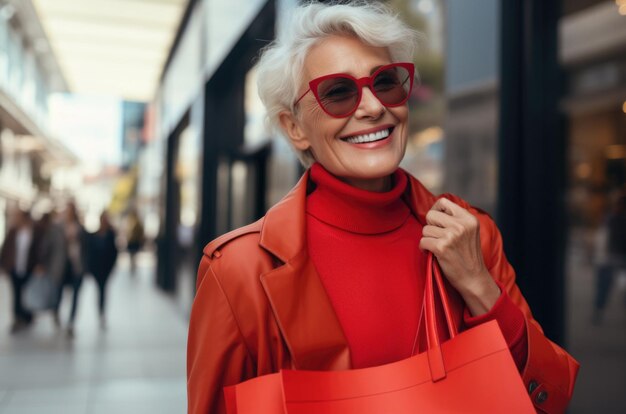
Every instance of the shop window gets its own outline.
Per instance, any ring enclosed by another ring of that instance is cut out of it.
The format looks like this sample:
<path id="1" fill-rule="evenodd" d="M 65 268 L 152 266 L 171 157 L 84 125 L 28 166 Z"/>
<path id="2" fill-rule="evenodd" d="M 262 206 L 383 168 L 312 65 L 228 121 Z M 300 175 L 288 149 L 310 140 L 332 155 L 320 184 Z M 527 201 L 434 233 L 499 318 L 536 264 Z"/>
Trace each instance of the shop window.
<path id="1" fill-rule="evenodd" d="M 9 24 L 7 20 L 0 14 L 0 86 L 7 88 L 6 87 L 8 83 L 9 61 L 9 32 Z"/>
<path id="2" fill-rule="evenodd" d="M 623 30 L 624 17 L 619 14 L 618 2 L 606 2 L 563 17 L 561 23 L 561 53 L 564 71 L 568 80 L 564 103 L 567 126 L 567 183 L 565 191 L 568 217 L 565 259 L 567 346 L 572 355 L 582 364 L 569 412 L 575 414 L 597 411 L 597 397 L 601 396 L 603 413 L 626 413 L 626 401 L 623 396 L 626 385 L 624 370 L 626 363 L 626 222 L 626 103 L 624 99 L 626 88 L 626 54 L 622 45 L 615 41 L 626 34 Z"/>
<path id="3" fill-rule="evenodd" d="M 245 116 L 246 122 L 244 132 L 244 145 L 253 149 L 260 148 L 269 140 L 271 149 L 267 164 L 267 183 L 265 189 L 255 189 L 259 192 L 265 191 L 266 209 L 278 202 L 295 184 L 301 172 L 298 161 L 293 150 L 284 137 L 273 133 L 268 127 L 265 108 L 261 101 L 257 91 L 257 82 L 256 67 L 252 67 L 247 74 L 245 80 Z M 263 173 L 257 165 L 247 182 L 251 184 L 255 182 L 256 175 Z M 250 221 L 256 218 L 253 213 L 248 220 Z"/>
<path id="4" fill-rule="evenodd" d="M 414 61 L 419 81 L 415 85 L 409 104 L 409 134 L 406 154 L 401 166 L 418 178 L 433 192 L 441 192 L 444 179 L 443 161 L 444 149 L 444 134 L 443 129 L 445 113 L 444 78 L 444 58 L 443 1 L 439 0 L 391 0 L 388 4 L 399 12 L 399 16 L 413 28 L 423 34 Z"/>
<path id="5" fill-rule="evenodd" d="M 198 135 L 191 127 L 187 127 L 180 133 L 176 166 L 176 178 L 180 186 L 180 209 L 179 220 L 180 226 L 193 232 L 199 220 L 199 214 L 198 210 L 199 204 L 199 158 L 197 150 L 198 146 Z M 181 230 L 186 234 L 187 230 Z"/>
<path id="6" fill-rule="evenodd" d="M 12 95 L 16 97 L 19 96 L 22 84 L 23 74 L 22 66 L 23 52 L 23 46 L 21 37 L 18 32 L 10 27 L 9 30 L 9 81 L 8 88 Z"/>

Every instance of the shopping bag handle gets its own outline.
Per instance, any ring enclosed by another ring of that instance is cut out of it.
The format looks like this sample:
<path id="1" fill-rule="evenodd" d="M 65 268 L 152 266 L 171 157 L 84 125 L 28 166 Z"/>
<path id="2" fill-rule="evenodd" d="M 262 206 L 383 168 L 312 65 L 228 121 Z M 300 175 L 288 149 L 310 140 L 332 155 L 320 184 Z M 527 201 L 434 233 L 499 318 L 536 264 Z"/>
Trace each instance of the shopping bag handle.
<path id="1" fill-rule="evenodd" d="M 441 270 L 432 252 L 428 252 L 427 259 L 427 267 L 424 300 L 425 304 L 426 334 L 428 347 L 427 352 L 431 374 L 432 381 L 438 381 L 446 377 L 446 372 L 441 349 L 441 343 L 438 332 L 435 297 L 435 284 L 442 305 L 450 339 L 454 338 L 457 334 L 457 328 L 453 319 L 448 297 L 441 273 Z"/>

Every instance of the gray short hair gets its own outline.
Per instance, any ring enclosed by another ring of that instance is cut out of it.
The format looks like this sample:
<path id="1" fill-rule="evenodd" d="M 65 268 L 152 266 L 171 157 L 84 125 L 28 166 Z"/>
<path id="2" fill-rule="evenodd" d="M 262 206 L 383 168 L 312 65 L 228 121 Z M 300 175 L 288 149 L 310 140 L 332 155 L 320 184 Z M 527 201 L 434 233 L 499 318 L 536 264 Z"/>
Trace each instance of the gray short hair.
<path id="1" fill-rule="evenodd" d="M 297 98 L 298 88 L 301 82 L 304 62 L 309 50 L 320 41 L 332 35 L 343 35 L 354 36 L 366 44 L 377 47 L 387 47 L 393 61 L 411 61 L 417 44 L 418 33 L 403 23 L 389 7 L 379 3 L 367 3 L 363 1 L 356 1 L 346 4 L 331 4 L 310 3 L 296 8 L 286 22 L 279 36 L 262 51 L 257 66 L 259 95 L 266 108 L 269 122 L 274 131 L 280 131 L 279 114 L 286 110 L 295 113 L 294 103 Z M 309 151 L 296 151 L 299 159 L 305 167 L 309 167 L 315 160 Z"/>

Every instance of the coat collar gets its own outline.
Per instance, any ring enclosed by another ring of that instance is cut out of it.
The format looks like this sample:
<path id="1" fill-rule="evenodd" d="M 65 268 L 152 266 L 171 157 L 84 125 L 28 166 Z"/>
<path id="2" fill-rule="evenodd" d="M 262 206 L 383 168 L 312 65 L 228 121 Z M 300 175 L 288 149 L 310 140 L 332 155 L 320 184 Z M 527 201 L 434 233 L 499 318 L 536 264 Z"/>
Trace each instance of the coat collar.
<path id="1" fill-rule="evenodd" d="M 306 204 L 307 186 L 309 179 L 309 170 L 307 170 L 292 190 L 278 203 L 267 211 L 261 233 L 260 245 L 269 251 L 285 263 L 297 255 L 306 248 L 306 233 L 305 229 L 306 217 Z M 414 177 L 402 170 L 408 176 L 409 181 L 403 197 L 414 215 L 423 226 L 426 222 L 425 215 L 438 198 L 431 193 Z"/>
<path id="2" fill-rule="evenodd" d="M 309 172 L 307 171 L 292 190 L 277 204 L 268 211 L 264 220 L 260 236 L 260 245 L 282 262 L 279 266 L 261 275 L 261 281 L 292 357 L 294 368 L 301 369 L 330 370 L 349 369 L 351 365 L 350 354 L 346 338 L 315 268 L 308 255 L 306 243 L 306 201 Z M 419 222 L 425 225 L 425 216 L 436 199 L 418 180 L 407 174 L 409 181 L 403 197 Z"/>

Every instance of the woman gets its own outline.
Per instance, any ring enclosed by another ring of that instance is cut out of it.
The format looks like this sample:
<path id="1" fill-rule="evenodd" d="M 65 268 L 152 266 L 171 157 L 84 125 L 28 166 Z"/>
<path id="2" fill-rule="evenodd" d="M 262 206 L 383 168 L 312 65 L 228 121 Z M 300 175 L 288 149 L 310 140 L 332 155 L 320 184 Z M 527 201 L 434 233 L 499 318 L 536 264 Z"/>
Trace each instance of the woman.
<path id="1" fill-rule="evenodd" d="M 52 211 L 44 214 L 40 220 L 39 225 L 41 233 L 41 245 L 39 251 L 38 264 L 34 271 L 50 278 L 55 288 L 57 294 L 61 291 L 66 269 L 67 257 L 67 250 L 64 230 L 61 226 L 55 219 L 55 213 Z M 54 310 L 54 322 L 56 327 L 60 329 L 60 321 L 58 317 L 58 302 Z"/>
<path id="2" fill-rule="evenodd" d="M 99 291 L 99 304 L 100 326 L 102 329 L 106 328 L 105 309 L 106 289 L 106 285 L 110 275 L 116 263 L 118 251 L 115 243 L 116 235 L 115 231 L 106 212 L 103 212 L 100 217 L 100 227 L 96 232 L 90 235 L 89 239 L 88 260 L 90 273 L 93 275 L 97 283 Z"/>
<path id="3" fill-rule="evenodd" d="M 74 326 L 78 305 L 79 294 L 84 275 L 86 272 L 87 234 L 79 219 L 77 208 L 74 203 L 69 203 L 66 208 L 61 224 L 63 228 L 65 238 L 66 258 L 63 281 L 59 290 L 58 303 L 55 313 L 55 320 L 58 320 L 58 313 L 63 293 L 64 286 L 71 286 L 73 291 L 71 309 L 66 332 L 67 337 L 71 340 L 74 336 Z"/>
<path id="4" fill-rule="evenodd" d="M 198 273 L 197 292 L 191 315 L 188 348 L 188 392 L 190 413 L 224 413 L 223 387 L 283 369 L 336 370 L 367 367 L 398 361 L 424 350 L 424 339 L 416 335 L 424 285 L 426 251 L 433 252 L 447 277 L 458 326 L 469 327 L 494 319 L 498 321 L 522 377 L 538 409 L 561 413 L 571 396 L 578 365 L 567 353 L 545 338 L 515 283 L 514 272 L 504 256 L 500 234 L 491 218 L 456 197 L 438 198 L 429 193 L 419 181 L 397 167 L 405 154 L 408 126 L 408 100 L 413 78 L 412 56 L 415 35 L 384 7 L 360 4 L 327 6 L 316 4 L 299 7 L 282 36 L 265 50 L 258 64 L 259 90 L 271 121 L 282 129 L 308 170 L 293 190 L 257 222 L 220 237 L 205 247 Z"/>
<path id="5" fill-rule="evenodd" d="M 10 227 L 0 251 L 0 268 L 10 276 L 11 285 L 13 296 L 13 323 L 11 327 L 11 333 L 15 333 L 32 324 L 33 314 L 23 304 L 22 296 L 25 288 L 33 273 L 35 265 L 39 239 L 37 229 L 33 222 L 29 211 L 17 210 L 14 217 L 14 221 Z"/>

